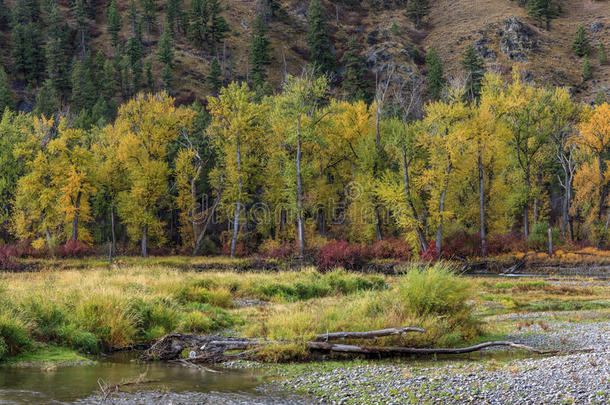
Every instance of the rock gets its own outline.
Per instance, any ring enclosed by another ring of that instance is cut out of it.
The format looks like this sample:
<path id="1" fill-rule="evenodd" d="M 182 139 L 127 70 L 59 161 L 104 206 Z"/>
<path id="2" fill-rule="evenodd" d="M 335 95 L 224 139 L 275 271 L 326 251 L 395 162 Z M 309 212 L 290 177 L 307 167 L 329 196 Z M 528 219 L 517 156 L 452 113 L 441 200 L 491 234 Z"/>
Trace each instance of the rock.
<path id="1" fill-rule="evenodd" d="M 522 62 L 526 62 L 528 60 L 526 54 L 533 50 L 535 46 L 532 38 L 534 34 L 533 30 L 514 16 L 512 16 L 504 21 L 504 27 L 501 31 L 500 51 L 506 55 L 509 59 Z"/>
<path id="2" fill-rule="evenodd" d="M 497 57 L 496 52 L 489 48 L 486 44 L 490 41 L 484 36 L 476 42 L 475 41 L 474 47 L 475 51 L 483 58 L 488 61 L 495 61 Z"/>
<path id="3" fill-rule="evenodd" d="M 591 34 L 595 34 L 600 32 L 603 28 L 604 26 L 602 22 L 595 20 L 590 26 L 590 30 Z"/>

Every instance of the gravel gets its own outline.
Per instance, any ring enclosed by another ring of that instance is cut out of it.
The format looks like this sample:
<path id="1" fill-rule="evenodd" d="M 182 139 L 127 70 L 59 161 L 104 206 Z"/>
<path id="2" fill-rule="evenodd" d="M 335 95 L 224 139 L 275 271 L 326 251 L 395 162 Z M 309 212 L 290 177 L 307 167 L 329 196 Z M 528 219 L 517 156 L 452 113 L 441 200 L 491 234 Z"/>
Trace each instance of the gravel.
<path id="1" fill-rule="evenodd" d="M 591 352 L 545 357 L 538 356 L 507 361 L 494 360 L 495 354 L 485 354 L 486 361 L 465 360 L 435 363 L 426 362 L 418 368 L 407 360 L 383 364 L 368 362 L 363 364 L 353 363 L 331 369 L 313 366 L 305 372 L 280 371 L 277 384 L 278 388 L 316 395 L 325 403 L 385 404 L 424 403 L 464 404 L 610 404 L 610 321 L 577 323 L 561 322 L 540 325 L 534 324 L 507 338 L 523 344 L 543 348 L 561 348 L 565 350 L 591 349 Z M 541 312 L 540 316 L 549 315 Z"/>

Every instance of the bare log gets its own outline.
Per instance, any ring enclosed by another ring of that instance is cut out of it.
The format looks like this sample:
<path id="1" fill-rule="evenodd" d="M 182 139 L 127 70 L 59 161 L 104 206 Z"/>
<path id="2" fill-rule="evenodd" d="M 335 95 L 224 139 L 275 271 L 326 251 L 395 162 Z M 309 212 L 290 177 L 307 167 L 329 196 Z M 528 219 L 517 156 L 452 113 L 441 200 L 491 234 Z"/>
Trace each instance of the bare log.
<path id="1" fill-rule="evenodd" d="M 386 336 L 401 335 L 410 332 L 425 332 L 424 329 L 416 327 L 404 327 L 400 328 L 391 328 L 371 331 L 359 332 L 335 332 L 316 335 L 313 341 L 315 342 L 350 339 L 373 339 Z"/>

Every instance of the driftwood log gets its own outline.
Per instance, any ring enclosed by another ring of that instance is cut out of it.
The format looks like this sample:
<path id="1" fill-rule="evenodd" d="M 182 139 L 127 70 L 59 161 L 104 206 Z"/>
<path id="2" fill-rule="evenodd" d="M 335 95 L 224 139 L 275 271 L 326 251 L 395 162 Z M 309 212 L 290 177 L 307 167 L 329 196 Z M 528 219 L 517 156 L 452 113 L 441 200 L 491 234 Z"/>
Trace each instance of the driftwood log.
<path id="1" fill-rule="evenodd" d="M 163 337 L 144 353 L 143 358 L 147 360 L 157 359 L 181 363 L 213 363 L 237 359 L 249 359 L 254 358 L 259 350 L 266 345 L 276 345 L 300 343 L 313 352 L 376 355 L 383 356 L 454 354 L 460 354 L 473 352 L 492 347 L 504 347 L 523 350 L 539 354 L 549 354 L 559 352 L 555 350 L 542 350 L 509 341 L 497 341 L 487 342 L 472 346 L 459 348 L 426 348 L 371 346 L 333 343 L 338 340 L 375 339 L 381 337 L 399 335 L 410 332 L 424 332 L 422 328 L 410 327 L 405 327 L 361 332 L 335 332 L 317 335 L 312 341 L 301 342 L 289 341 L 271 341 L 260 339 L 255 339 L 199 335 L 183 335 L 175 333 Z M 185 359 L 181 355 L 186 348 L 191 350 L 189 358 Z"/>

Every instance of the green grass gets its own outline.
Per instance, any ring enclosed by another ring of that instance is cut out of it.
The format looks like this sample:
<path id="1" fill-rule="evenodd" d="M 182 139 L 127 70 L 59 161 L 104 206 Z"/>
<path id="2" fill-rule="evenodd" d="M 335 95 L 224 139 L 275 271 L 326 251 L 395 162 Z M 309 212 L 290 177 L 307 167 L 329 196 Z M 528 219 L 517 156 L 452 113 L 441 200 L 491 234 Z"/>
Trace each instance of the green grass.
<path id="1" fill-rule="evenodd" d="M 9 365 L 20 364 L 25 364 L 30 365 L 34 364 L 55 363 L 53 364 L 62 363 L 90 362 L 90 360 L 80 354 L 76 351 L 71 349 L 54 345 L 38 345 L 31 351 L 22 353 L 8 358 L 2 362 Z"/>

